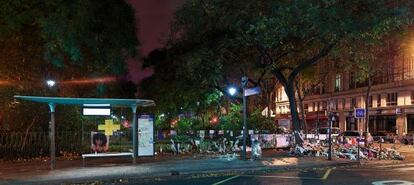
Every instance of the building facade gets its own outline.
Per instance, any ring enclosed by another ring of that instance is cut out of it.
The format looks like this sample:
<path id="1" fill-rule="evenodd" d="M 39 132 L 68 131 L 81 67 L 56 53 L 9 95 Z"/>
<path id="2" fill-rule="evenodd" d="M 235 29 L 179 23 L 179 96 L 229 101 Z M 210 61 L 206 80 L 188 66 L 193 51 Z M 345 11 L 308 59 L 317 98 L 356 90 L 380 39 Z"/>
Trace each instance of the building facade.
<path id="1" fill-rule="evenodd" d="M 390 51 L 387 59 L 376 67 L 381 67 L 381 70 L 372 78 L 373 83 L 368 100 L 366 103 L 365 98 L 367 89 L 367 82 L 357 82 L 356 77 L 357 71 L 350 70 L 346 71 L 338 70 L 333 61 L 327 61 L 315 66 L 318 70 L 327 72 L 326 78 L 311 95 L 306 96 L 303 103 L 307 130 L 311 130 L 320 127 L 327 126 L 327 114 L 330 112 L 334 113 L 336 119 L 333 123 L 333 127 L 339 127 L 341 131 L 352 130 L 376 132 L 380 131 L 402 135 L 414 132 L 414 52 L 411 54 L 405 50 L 395 54 Z M 276 90 L 276 118 L 280 126 L 291 125 L 290 111 L 287 97 L 282 86 Z M 365 108 L 367 102 L 368 106 L 369 123 L 365 123 L 365 118 L 355 118 L 354 111 L 358 108 Z"/>

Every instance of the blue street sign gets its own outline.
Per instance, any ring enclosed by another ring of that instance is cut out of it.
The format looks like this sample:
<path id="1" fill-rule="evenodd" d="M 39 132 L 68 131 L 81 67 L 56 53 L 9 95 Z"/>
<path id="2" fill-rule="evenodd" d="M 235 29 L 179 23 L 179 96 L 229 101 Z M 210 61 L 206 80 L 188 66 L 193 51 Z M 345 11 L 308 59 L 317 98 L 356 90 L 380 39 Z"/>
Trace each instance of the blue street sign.
<path id="1" fill-rule="evenodd" d="M 245 96 L 249 96 L 253 95 L 260 94 L 261 89 L 259 88 L 261 87 L 255 87 L 251 88 L 245 89 L 245 94 L 244 92 Z"/>
<path id="2" fill-rule="evenodd" d="M 365 109 L 363 108 L 356 108 L 355 111 L 355 118 L 365 118 Z"/>

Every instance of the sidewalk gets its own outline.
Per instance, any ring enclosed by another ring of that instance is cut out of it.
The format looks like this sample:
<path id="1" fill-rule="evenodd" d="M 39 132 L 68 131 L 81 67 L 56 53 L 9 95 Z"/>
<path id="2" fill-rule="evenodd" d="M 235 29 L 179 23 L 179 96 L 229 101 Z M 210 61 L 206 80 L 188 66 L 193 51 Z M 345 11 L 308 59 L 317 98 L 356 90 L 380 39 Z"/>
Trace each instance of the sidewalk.
<path id="1" fill-rule="evenodd" d="M 273 171 L 295 169 L 303 169 L 340 166 L 350 167 L 362 165 L 366 166 L 382 164 L 392 164 L 405 163 L 406 161 L 375 160 L 358 162 L 344 159 L 334 159 L 330 162 L 324 157 L 288 157 L 285 151 L 272 150 L 263 152 L 263 159 L 255 161 L 242 161 L 237 157 L 229 156 L 225 157 L 218 155 L 164 155 L 146 158 L 139 158 L 136 164 L 132 164 L 130 158 L 104 158 L 87 160 L 86 167 L 82 167 L 82 163 L 81 159 L 69 160 L 57 160 L 57 169 L 53 171 L 49 171 L 49 161 L 13 162 L 0 163 L 0 185 L 7 184 L 54 184 L 88 182 L 96 180 L 105 180 L 127 178 L 131 177 L 141 179 L 177 176 L 188 176 L 219 175 L 235 173 L 256 173 L 266 171 Z M 407 154 L 414 153 L 414 148 L 406 148 L 401 151 Z M 412 155 L 408 161 L 413 161 Z"/>
<path id="2" fill-rule="evenodd" d="M 131 177 L 143 179 L 145 178 L 164 177 L 175 175 L 185 176 L 192 175 L 212 174 L 235 173 L 251 173 L 256 171 L 273 170 L 284 170 L 298 168 L 309 168 L 333 166 L 344 165 L 354 165 L 359 163 L 355 161 L 343 160 L 337 160 L 329 161 L 324 158 L 306 157 L 297 158 L 295 157 L 266 157 L 261 160 L 255 161 L 243 161 L 236 158 L 193 159 L 173 160 L 132 165 L 133 164 L 118 164 L 115 166 L 108 166 L 76 167 L 59 169 L 52 171 L 33 171 L 33 173 L 26 172 L 24 173 L 9 174 L 5 176 L 2 176 L 0 184 L 56 184 L 82 182 L 86 182 L 96 180 L 100 180 Z"/>

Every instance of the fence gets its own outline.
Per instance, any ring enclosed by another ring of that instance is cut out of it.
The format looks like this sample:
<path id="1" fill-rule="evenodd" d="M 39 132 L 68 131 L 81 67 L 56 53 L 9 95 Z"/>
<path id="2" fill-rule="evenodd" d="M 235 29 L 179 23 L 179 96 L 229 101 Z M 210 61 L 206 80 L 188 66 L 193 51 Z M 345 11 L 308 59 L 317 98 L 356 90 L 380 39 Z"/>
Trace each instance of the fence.
<path id="1" fill-rule="evenodd" d="M 27 133 L 19 132 L 14 132 L 10 133 L 0 133 L 0 159 L 8 159 L 29 158 L 47 156 L 49 153 L 49 148 L 50 144 L 49 140 L 49 136 L 47 132 L 31 132 Z M 83 148 L 81 140 L 79 133 L 67 132 L 60 132 L 56 134 L 57 151 L 74 152 L 76 152 Z M 58 152 L 59 156 L 61 152 Z"/>
<path id="2" fill-rule="evenodd" d="M 219 148 L 218 145 L 222 144 L 225 137 L 226 143 L 228 149 L 238 147 L 242 144 L 241 139 L 241 131 L 215 131 L 211 134 L 210 130 L 205 130 L 202 138 L 199 131 L 194 131 L 190 133 L 173 136 L 172 135 L 157 137 L 159 134 L 157 131 L 155 147 L 155 152 L 174 152 L 174 148 L 172 144 L 171 139 L 180 146 L 177 151 L 188 151 L 204 153 L 205 152 L 218 152 Z M 0 132 L 0 160 L 7 160 L 24 159 L 42 157 L 48 157 L 50 154 L 50 141 L 48 132 Z M 56 156 L 78 156 L 83 153 L 90 153 L 91 137 L 90 132 L 74 131 L 61 131 L 56 133 Z M 124 152 L 132 150 L 132 137 L 130 131 L 120 131 L 115 133 L 110 137 L 109 144 L 109 152 Z M 276 148 L 276 144 L 284 143 L 284 147 L 289 144 L 289 135 L 261 134 L 253 134 L 253 136 L 263 142 L 265 148 Z M 251 139 L 249 134 L 247 141 L 248 146 L 250 146 Z M 235 144 L 238 146 L 232 146 Z"/>
<path id="3" fill-rule="evenodd" d="M 49 132 L 31 132 L 27 133 L 21 132 L 8 132 L 6 133 L 0 133 L 0 160 L 12 160 L 25 158 L 48 157 L 50 153 Z M 223 134 L 216 132 L 212 135 L 206 131 L 202 140 L 197 131 L 194 131 L 186 137 L 174 137 L 168 136 L 161 139 L 157 137 L 155 146 L 156 152 L 174 152 L 174 148 L 171 141 L 171 137 L 176 144 L 180 144 L 178 148 L 179 151 L 198 152 L 218 152 L 220 148 L 220 144 L 226 143 L 227 151 L 231 148 L 236 148 L 235 144 L 241 146 L 241 131 L 236 131 L 230 136 L 225 130 Z M 62 131 L 56 133 L 56 152 L 57 156 L 72 155 L 76 156 L 83 153 L 89 153 L 91 140 L 90 136 L 90 132 L 72 131 Z M 271 148 L 290 147 L 291 134 L 249 134 L 248 146 L 251 139 L 256 139 L 261 142 L 263 148 Z M 132 150 L 132 140 L 130 131 L 115 132 L 110 138 L 110 151 L 115 152 L 123 152 Z M 308 134 L 308 138 L 314 138 L 320 140 L 324 140 L 328 138 L 322 134 L 317 137 Z M 393 143 L 393 146 L 397 147 L 400 145 L 393 142 L 395 141 L 384 138 L 386 143 Z M 336 135 L 332 138 L 336 143 Z M 412 144 L 412 139 L 409 143 Z"/>

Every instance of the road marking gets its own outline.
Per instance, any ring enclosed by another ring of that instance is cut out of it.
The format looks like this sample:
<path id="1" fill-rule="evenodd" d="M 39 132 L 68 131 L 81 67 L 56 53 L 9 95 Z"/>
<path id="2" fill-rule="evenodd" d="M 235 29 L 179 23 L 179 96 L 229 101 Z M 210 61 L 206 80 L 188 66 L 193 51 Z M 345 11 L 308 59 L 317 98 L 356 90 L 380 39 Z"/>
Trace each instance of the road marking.
<path id="1" fill-rule="evenodd" d="M 328 169 L 324 174 L 323 177 L 320 178 L 316 177 L 305 177 L 289 176 L 278 176 L 272 175 L 273 176 L 256 175 L 242 175 L 240 176 L 251 177 L 268 178 L 274 178 L 291 179 L 296 179 L 313 180 L 326 180 L 330 174 L 332 170 L 332 168 Z"/>
<path id="2" fill-rule="evenodd" d="M 406 185 L 413 185 L 414 183 L 409 181 L 399 180 L 388 180 L 386 181 L 378 181 L 372 182 L 372 185 L 384 185 L 391 184 Z"/>
<path id="3" fill-rule="evenodd" d="M 324 180 L 326 180 L 330 174 L 332 170 L 331 168 L 327 170 L 324 175 L 321 179 Z"/>
<path id="4" fill-rule="evenodd" d="M 275 178 L 290 179 L 301 179 L 316 180 L 321 180 L 321 178 L 309 177 L 305 177 L 289 176 L 268 176 L 252 175 L 243 175 L 241 176 L 248 177 L 252 177 L 267 178 Z"/>
<path id="5" fill-rule="evenodd" d="M 226 182 L 239 177 L 241 175 L 237 175 L 232 177 L 231 177 L 223 180 L 215 183 L 211 185 L 217 185 L 222 184 Z"/>

